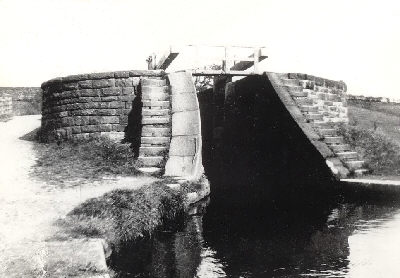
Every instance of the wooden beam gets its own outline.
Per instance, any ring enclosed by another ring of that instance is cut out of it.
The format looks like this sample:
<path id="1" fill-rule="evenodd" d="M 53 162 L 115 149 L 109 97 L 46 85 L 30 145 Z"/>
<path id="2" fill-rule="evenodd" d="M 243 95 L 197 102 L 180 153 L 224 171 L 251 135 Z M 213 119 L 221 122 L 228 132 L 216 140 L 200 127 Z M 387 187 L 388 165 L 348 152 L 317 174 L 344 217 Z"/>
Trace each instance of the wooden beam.
<path id="1" fill-rule="evenodd" d="M 231 71 L 241 71 L 246 70 L 253 66 L 254 64 L 254 53 L 249 56 L 249 58 L 253 60 L 249 61 L 248 59 L 241 61 L 230 68 Z M 261 48 L 260 50 L 259 48 L 259 59 L 258 61 L 260 62 L 268 57 L 266 54 L 266 50 L 265 48 Z"/>
<path id="2" fill-rule="evenodd" d="M 169 50 L 161 57 L 159 61 L 157 61 L 156 68 L 157 69 L 159 69 L 166 70 L 168 67 L 178 55 L 180 53 L 180 49 L 176 47 L 172 46 L 170 46 Z"/>
<path id="3" fill-rule="evenodd" d="M 222 70 L 196 70 L 192 71 L 192 73 L 193 76 L 216 76 L 220 75 L 227 76 L 247 76 L 256 75 L 260 75 L 263 73 L 259 73 L 240 71 L 233 71 L 225 72 Z"/>

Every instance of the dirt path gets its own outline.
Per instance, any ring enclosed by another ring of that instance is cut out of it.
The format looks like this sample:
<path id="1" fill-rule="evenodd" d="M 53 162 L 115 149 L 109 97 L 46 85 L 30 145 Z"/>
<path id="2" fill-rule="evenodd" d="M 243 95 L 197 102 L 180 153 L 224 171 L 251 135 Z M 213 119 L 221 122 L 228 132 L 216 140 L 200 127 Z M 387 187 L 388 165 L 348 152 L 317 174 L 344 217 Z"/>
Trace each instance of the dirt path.
<path id="1" fill-rule="evenodd" d="M 154 178 L 146 177 L 117 178 L 98 181 L 82 181 L 82 186 L 60 189 L 53 186 L 49 186 L 46 182 L 35 180 L 30 177 L 30 172 L 35 162 L 35 143 L 19 139 L 19 138 L 40 126 L 40 115 L 15 117 L 7 122 L 0 122 L 0 250 L 0 277 L 47 277 L 44 269 L 47 253 L 45 245 L 45 240 L 51 237 L 57 229 L 53 224 L 55 220 L 62 218 L 73 208 L 86 199 L 99 196 L 115 188 L 137 188 L 144 184 L 152 182 Z"/>

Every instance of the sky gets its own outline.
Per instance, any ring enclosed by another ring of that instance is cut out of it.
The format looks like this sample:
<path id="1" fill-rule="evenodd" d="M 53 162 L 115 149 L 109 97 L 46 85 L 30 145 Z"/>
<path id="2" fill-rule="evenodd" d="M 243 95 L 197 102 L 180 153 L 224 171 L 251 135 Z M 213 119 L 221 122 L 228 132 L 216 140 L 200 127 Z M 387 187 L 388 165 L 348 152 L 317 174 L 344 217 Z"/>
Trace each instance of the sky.
<path id="1" fill-rule="evenodd" d="M 400 2 L 395 0 L 370 1 L 366 0 L 291 0 L 248 0 L 244 1 L 204 0 L 200 1 L 184 0 L 154 1 L 112 0 L 0 0 L 0 86 L 37 86 L 49 79 L 73 74 L 119 70 L 146 69 L 146 57 L 154 52 L 162 54 L 170 45 L 186 45 L 190 44 L 217 45 L 266 46 L 269 56 L 261 65 L 262 70 L 280 72 L 301 72 L 347 82 L 349 93 L 400 98 L 398 83 L 400 59 Z M 183 68 L 192 66 L 182 64 Z"/>

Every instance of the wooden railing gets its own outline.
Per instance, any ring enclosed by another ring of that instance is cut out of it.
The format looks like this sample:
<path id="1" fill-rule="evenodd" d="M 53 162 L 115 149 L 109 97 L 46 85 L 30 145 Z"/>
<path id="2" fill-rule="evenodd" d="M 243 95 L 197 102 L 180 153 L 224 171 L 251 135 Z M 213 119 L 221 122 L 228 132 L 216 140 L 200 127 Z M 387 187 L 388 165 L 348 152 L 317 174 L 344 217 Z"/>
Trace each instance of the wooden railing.
<path id="1" fill-rule="evenodd" d="M 196 48 L 194 49 L 197 56 L 199 52 L 198 49 L 201 48 L 218 49 L 223 48 L 224 56 L 219 58 L 220 60 L 215 62 L 221 64 L 221 70 L 202 69 L 198 69 L 196 65 L 192 65 L 193 75 L 219 75 L 223 74 L 230 75 L 247 75 L 260 74 L 259 63 L 268 57 L 266 54 L 266 47 L 234 46 L 218 46 L 196 45 L 189 45 L 185 47 L 175 47 L 171 46 L 164 56 L 162 56 L 159 60 L 154 54 L 148 58 L 149 69 L 159 69 L 166 70 L 180 53 L 184 52 L 186 47 Z M 232 53 L 234 49 L 245 50 L 249 49 L 251 54 L 246 57 L 238 57 Z M 199 60 L 198 56 L 193 59 Z M 251 67 L 253 69 L 248 71 Z"/>

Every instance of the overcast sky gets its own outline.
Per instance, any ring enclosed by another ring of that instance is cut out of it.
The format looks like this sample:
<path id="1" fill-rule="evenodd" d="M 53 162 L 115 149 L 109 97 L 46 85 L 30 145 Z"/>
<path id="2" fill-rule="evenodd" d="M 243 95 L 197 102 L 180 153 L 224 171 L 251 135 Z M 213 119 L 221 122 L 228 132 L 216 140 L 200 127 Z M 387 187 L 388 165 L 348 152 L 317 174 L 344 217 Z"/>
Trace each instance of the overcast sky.
<path id="1" fill-rule="evenodd" d="M 82 73 L 146 68 L 145 58 L 153 52 L 163 52 L 169 45 L 202 44 L 220 45 L 224 44 L 267 46 L 270 58 L 263 62 L 263 69 L 270 71 L 287 72 L 303 72 L 347 82 L 350 92 L 368 95 L 400 97 L 399 87 L 400 42 L 400 1 L 382 0 L 378 1 L 348 0 L 325 1 L 319 0 L 288 1 L 282 0 L 273 1 L 267 0 L 226 1 L 208 0 L 195 1 L 185 0 L 168 1 L 86 0 L 0 0 L 0 86 L 39 86 L 43 82 L 54 77 Z"/>

